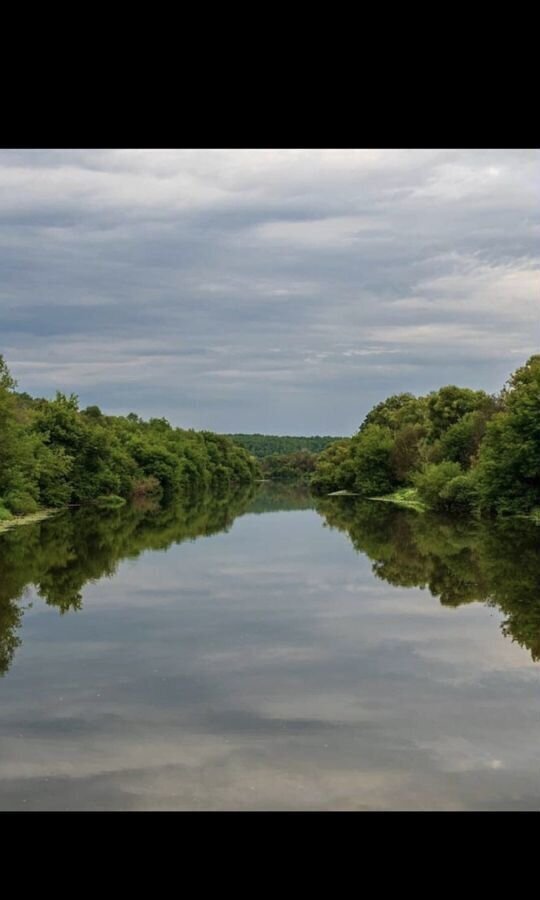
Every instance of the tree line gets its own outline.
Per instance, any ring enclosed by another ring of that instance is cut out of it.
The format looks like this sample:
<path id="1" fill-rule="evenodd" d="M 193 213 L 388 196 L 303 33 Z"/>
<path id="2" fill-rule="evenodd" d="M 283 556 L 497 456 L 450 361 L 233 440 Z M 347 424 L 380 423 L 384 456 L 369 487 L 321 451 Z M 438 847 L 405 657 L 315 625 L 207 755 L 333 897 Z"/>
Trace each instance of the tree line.
<path id="1" fill-rule="evenodd" d="M 42 508 L 55 508 L 92 502 L 113 505 L 137 496 L 158 495 L 167 499 L 179 495 L 185 497 L 206 491 L 223 492 L 232 486 L 251 483 L 259 473 L 258 463 L 246 450 L 225 436 L 206 431 L 197 432 L 173 427 L 165 418 L 155 418 L 145 421 L 134 413 L 124 416 L 106 416 L 96 405 L 80 410 L 77 395 L 58 392 L 53 400 L 32 397 L 25 393 L 17 393 L 15 382 L 0 354 L 0 520 L 19 514 L 33 513 Z"/>
<path id="2" fill-rule="evenodd" d="M 334 436 L 288 436 L 256 434 L 228 434 L 233 441 L 246 449 L 253 455 L 260 459 L 274 455 L 286 455 L 306 451 L 313 454 L 321 452 L 332 443 L 339 439 Z"/>
<path id="3" fill-rule="evenodd" d="M 317 455 L 341 438 L 330 436 L 287 436 L 252 434 L 229 434 L 235 442 L 244 447 L 259 460 L 263 478 L 281 482 L 301 482 L 308 484 L 316 468 Z"/>
<path id="4" fill-rule="evenodd" d="M 310 486 L 319 495 L 343 489 L 366 497 L 381 497 L 409 488 L 430 509 L 442 511 L 540 515 L 540 355 L 535 355 L 516 371 L 498 394 L 490 395 L 480 390 L 447 386 L 419 398 L 407 392 L 394 395 L 374 407 L 365 418 L 359 430 L 353 437 L 336 441 L 318 455 Z"/>

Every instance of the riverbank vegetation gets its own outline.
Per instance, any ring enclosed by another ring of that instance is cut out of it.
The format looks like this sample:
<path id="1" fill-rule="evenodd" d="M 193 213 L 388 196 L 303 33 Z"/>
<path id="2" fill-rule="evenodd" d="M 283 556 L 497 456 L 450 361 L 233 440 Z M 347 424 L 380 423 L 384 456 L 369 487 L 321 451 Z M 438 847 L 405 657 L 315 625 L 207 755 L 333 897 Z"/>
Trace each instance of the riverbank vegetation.
<path id="1" fill-rule="evenodd" d="M 244 449 L 225 436 L 206 431 L 198 432 L 173 427 L 163 417 L 145 421 L 132 412 L 126 416 L 106 416 L 96 405 L 81 410 L 76 396 L 58 392 L 54 400 L 36 399 L 24 393 L 17 393 L 15 384 L 4 361 L 0 355 L 0 522 L 15 516 L 33 514 L 44 508 L 54 508 L 91 503 L 104 507 L 119 506 L 127 499 L 155 494 L 168 500 L 174 496 L 189 497 L 206 491 L 223 492 L 236 485 L 249 484 L 260 474 L 257 461 Z"/>
<path id="2" fill-rule="evenodd" d="M 287 436 L 252 434 L 230 434 L 231 439 L 257 457 L 260 463 L 262 476 L 266 479 L 279 482 L 292 482 L 308 484 L 315 470 L 318 454 L 341 438 L 330 436 Z"/>
<path id="3" fill-rule="evenodd" d="M 514 373 L 500 393 L 495 395 L 456 386 L 446 386 L 425 396 L 416 397 L 408 393 L 397 394 L 380 403 L 369 412 L 356 435 L 333 443 L 319 454 L 310 487 L 320 495 L 339 490 L 348 490 L 361 496 L 391 499 L 441 512 L 525 515 L 538 519 L 540 508 L 540 355 L 536 355 Z"/>
<path id="4" fill-rule="evenodd" d="M 316 467 L 317 454 L 303 449 L 295 452 L 286 454 L 275 454 L 265 457 L 260 460 L 261 471 L 264 477 L 271 480 L 283 482 L 309 483 Z"/>

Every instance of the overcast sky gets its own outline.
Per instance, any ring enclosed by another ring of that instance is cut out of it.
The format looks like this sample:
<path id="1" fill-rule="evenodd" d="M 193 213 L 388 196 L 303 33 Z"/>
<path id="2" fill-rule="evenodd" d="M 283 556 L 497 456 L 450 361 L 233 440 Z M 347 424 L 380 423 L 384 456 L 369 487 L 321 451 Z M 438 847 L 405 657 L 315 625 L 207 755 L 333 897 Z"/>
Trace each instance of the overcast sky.
<path id="1" fill-rule="evenodd" d="M 540 153 L 527 150 L 0 150 L 0 349 L 21 389 L 39 396 L 53 396 L 56 390 L 78 393 L 82 406 L 97 403 L 105 412 L 165 416 L 175 425 L 215 430 L 299 434 L 352 434 L 372 405 L 393 392 L 423 393 L 449 383 L 496 391 L 514 369 L 540 348 Z"/>

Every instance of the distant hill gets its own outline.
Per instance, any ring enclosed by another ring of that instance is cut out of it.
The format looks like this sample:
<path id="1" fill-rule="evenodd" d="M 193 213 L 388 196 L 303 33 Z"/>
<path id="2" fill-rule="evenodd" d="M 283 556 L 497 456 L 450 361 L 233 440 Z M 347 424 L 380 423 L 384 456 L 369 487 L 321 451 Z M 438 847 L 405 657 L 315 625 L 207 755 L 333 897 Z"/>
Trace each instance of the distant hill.
<path id="1" fill-rule="evenodd" d="M 261 458 L 276 454 L 288 454 L 303 450 L 307 450 L 313 453 L 318 453 L 334 442 L 342 438 L 335 436 L 289 436 L 254 434 L 228 434 L 230 438 L 236 443 L 243 447 L 256 457 Z"/>

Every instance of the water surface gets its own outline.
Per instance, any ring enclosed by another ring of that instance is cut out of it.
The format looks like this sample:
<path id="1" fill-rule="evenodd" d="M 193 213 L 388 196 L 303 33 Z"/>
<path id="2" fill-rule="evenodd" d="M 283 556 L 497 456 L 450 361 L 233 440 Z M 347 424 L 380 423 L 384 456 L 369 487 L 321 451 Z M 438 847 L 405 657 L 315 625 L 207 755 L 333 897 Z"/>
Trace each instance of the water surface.
<path id="1" fill-rule="evenodd" d="M 540 691 L 540 529 L 519 520 L 489 525 L 444 520 L 343 498 L 315 502 L 303 491 L 264 485 L 256 496 L 244 494 L 158 510 L 135 508 L 98 513 L 80 509 L 0 536 L 0 808 L 6 810 L 226 810 L 540 809 Z"/>

